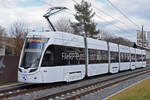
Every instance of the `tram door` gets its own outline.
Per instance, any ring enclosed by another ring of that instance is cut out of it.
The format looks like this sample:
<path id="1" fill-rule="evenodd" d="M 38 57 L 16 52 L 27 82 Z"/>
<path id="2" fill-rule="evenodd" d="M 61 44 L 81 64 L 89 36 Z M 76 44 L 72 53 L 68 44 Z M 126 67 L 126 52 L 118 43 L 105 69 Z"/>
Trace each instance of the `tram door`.
<path id="1" fill-rule="evenodd" d="M 41 64 L 42 68 L 41 68 L 43 75 L 43 81 L 45 82 L 49 82 L 62 81 L 63 77 L 62 79 L 62 74 L 63 68 L 62 67 L 54 66 L 54 55 L 53 50 L 50 49 L 52 48 L 48 48 L 45 52 L 44 57 L 43 55 L 42 66 Z"/>

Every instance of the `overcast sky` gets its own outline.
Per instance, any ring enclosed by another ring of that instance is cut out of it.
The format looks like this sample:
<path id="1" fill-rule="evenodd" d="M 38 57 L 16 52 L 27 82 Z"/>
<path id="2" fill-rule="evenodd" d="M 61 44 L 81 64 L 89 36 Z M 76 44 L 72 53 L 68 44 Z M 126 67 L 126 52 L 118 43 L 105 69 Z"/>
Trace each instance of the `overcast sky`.
<path id="1" fill-rule="evenodd" d="M 95 16 L 94 18 L 95 22 L 99 25 L 96 26 L 100 29 L 103 29 L 111 34 L 114 34 L 118 36 L 123 36 L 133 41 L 136 41 L 136 30 L 140 29 L 141 25 L 144 25 L 144 29 L 149 32 L 150 28 L 150 12 L 149 14 L 150 8 L 150 0 L 110 0 L 113 4 L 117 6 L 121 11 L 133 21 L 136 25 L 135 25 L 130 22 L 117 11 L 113 8 L 107 0 L 85 0 L 92 3 L 93 11 L 100 17 Z M 27 24 L 29 28 L 37 28 L 46 27 L 46 20 L 42 17 L 46 12 L 49 7 L 56 6 L 64 6 L 69 8 L 70 10 L 67 11 L 55 16 L 52 17 L 55 17 L 50 19 L 54 21 L 55 21 L 59 19 L 61 17 L 71 19 L 73 22 L 73 15 L 70 14 L 75 12 L 74 11 L 74 4 L 76 3 L 71 0 L 0 0 L 0 25 L 8 30 L 10 26 L 13 22 L 19 21 L 23 22 Z M 80 0 L 76 0 L 74 1 L 80 2 Z M 111 17 L 107 15 L 111 15 L 113 17 Z M 136 24 L 137 25 L 139 26 L 137 28 Z"/>

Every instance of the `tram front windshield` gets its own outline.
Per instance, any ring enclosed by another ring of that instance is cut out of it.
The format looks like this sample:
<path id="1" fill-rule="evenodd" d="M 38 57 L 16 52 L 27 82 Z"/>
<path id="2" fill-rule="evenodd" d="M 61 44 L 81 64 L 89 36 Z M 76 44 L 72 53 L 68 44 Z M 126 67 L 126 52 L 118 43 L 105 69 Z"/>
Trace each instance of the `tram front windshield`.
<path id="1" fill-rule="evenodd" d="M 21 64 L 20 68 L 21 67 L 25 68 L 23 69 L 33 68 L 37 68 L 39 64 L 42 52 L 45 46 L 45 43 L 46 45 L 48 39 L 34 38 L 28 38 L 26 41 L 24 49 L 24 51 Z"/>

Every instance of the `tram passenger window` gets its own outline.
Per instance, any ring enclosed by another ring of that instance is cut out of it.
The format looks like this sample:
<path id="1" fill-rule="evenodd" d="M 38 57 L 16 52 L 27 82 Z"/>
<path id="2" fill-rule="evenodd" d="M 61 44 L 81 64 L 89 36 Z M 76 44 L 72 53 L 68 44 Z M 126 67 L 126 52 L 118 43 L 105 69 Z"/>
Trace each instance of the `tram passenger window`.
<path id="1" fill-rule="evenodd" d="M 42 62 L 42 66 L 44 67 L 51 66 L 54 64 L 54 55 L 51 49 L 49 47 L 45 52 Z"/>
<path id="2" fill-rule="evenodd" d="M 48 47 L 45 53 L 43 59 L 42 64 L 43 68 L 45 66 L 57 66 L 74 65 L 85 64 L 85 52 L 84 48 L 71 47 L 67 46 L 51 45 L 52 46 Z M 90 49 L 88 50 L 89 58 L 89 64 L 106 63 L 108 63 L 108 51 L 100 50 Z"/>
<path id="3" fill-rule="evenodd" d="M 135 56 L 136 58 L 135 54 L 131 54 L 131 61 L 134 62 L 135 62 L 136 59 Z"/>
<path id="4" fill-rule="evenodd" d="M 137 54 L 136 57 L 137 61 L 140 61 L 140 55 Z"/>
<path id="5" fill-rule="evenodd" d="M 84 49 L 82 48 L 73 47 L 65 46 L 61 46 L 55 45 L 55 52 L 54 59 L 55 57 L 54 64 L 56 66 L 70 65 L 74 65 L 85 64 L 85 58 Z"/>
<path id="6" fill-rule="evenodd" d="M 136 55 L 137 61 L 142 61 L 142 55 L 138 54 Z"/>
<path id="7" fill-rule="evenodd" d="M 123 62 L 130 62 L 130 54 L 128 53 L 122 53 L 121 51 L 120 56 L 120 61 Z"/>
<path id="8" fill-rule="evenodd" d="M 127 56 L 127 62 L 130 62 L 130 53 L 128 53 Z"/>
<path id="9" fill-rule="evenodd" d="M 97 51 L 93 49 L 89 49 L 88 52 L 89 60 L 89 64 L 92 64 L 97 63 L 98 59 L 97 61 Z"/>
<path id="10" fill-rule="evenodd" d="M 139 56 L 140 55 L 136 54 L 136 60 L 139 61 Z"/>
<path id="11" fill-rule="evenodd" d="M 141 61 L 141 55 L 139 55 L 138 61 Z"/>
<path id="12" fill-rule="evenodd" d="M 89 64 L 93 64 L 104 63 L 108 63 L 108 51 L 100 50 L 89 49 L 88 52 L 89 56 L 88 54 L 89 58 Z"/>
<path id="13" fill-rule="evenodd" d="M 102 61 L 104 63 L 108 63 L 108 51 L 101 50 L 103 51 L 101 51 Z"/>
<path id="14" fill-rule="evenodd" d="M 110 52 L 111 60 L 111 62 L 115 62 L 113 63 L 118 62 L 119 62 L 119 56 L 118 52 Z"/>
<path id="15" fill-rule="evenodd" d="M 120 53 L 120 61 L 123 62 L 124 62 L 124 54 L 122 53 Z"/>
<path id="16" fill-rule="evenodd" d="M 142 61 L 142 55 L 140 55 L 140 61 Z"/>
<path id="17" fill-rule="evenodd" d="M 143 55 L 143 61 L 146 61 L 146 57 L 147 56 Z"/>
<path id="18" fill-rule="evenodd" d="M 143 55 L 140 55 L 140 61 L 144 60 L 143 59 L 143 56 L 142 58 Z"/>

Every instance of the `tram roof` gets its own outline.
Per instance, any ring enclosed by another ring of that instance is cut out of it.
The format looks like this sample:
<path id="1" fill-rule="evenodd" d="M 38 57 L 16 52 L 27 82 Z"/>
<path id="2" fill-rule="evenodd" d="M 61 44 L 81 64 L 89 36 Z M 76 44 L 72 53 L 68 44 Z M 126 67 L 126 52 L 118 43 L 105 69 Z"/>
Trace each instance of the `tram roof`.
<path id="1" fill-rule="evenodd" d="M 57 37 L 61 37 L 63 35 L 67 35 L 65 36 L 70 37 L 70 35 L 75 36 L 77 38 L 82 38 L 82 36 L 75 35 L 70 33 L 71 34 L 67 33 L 58 31 L 54 32 L 55 31 L 52 31 L 48 32 L 30 32 L 27 36 L 27 38 L 32 38 L 30 37 L 39 38 L 46 38 Z M 139 48 L 141 49 L 150 50 L 150 49 L 144 48 Z M 133 46 L 129 46 L 134 48 L 136 47 Z M 102 39 L 101 41 L 103 41 Z M 125 46 L 124 44 L 123 46 Z M 90 38 L 89 37 L 89 39 L 90 39 Z M 93 39 L 92 38 L 92 40 L 93 40 Z M 106 41 L 105 40 L 105 42 L 106 42 Z M 111 42 L 110 41 L 110 43 L 111 43 Z"/>

